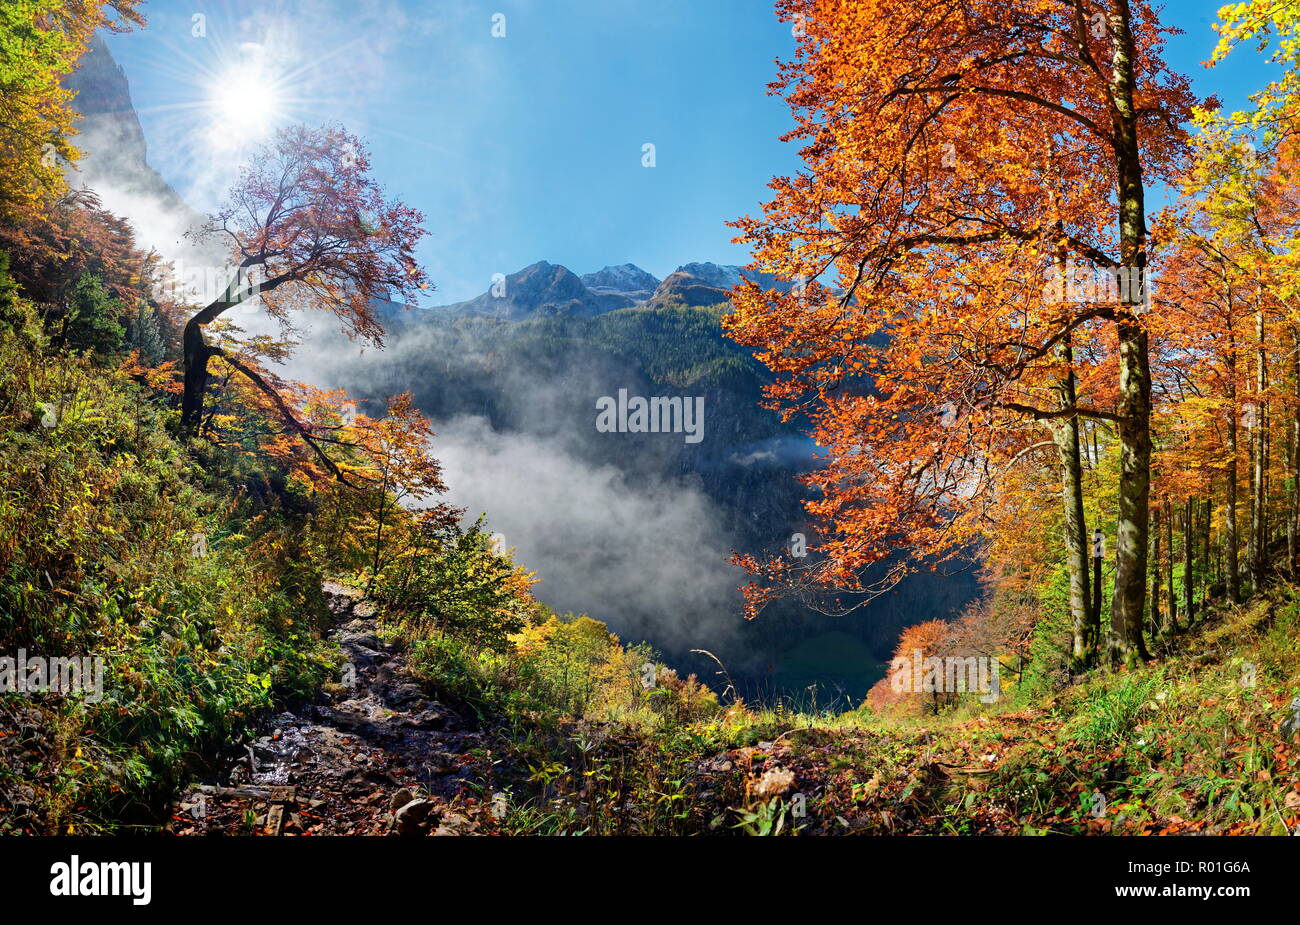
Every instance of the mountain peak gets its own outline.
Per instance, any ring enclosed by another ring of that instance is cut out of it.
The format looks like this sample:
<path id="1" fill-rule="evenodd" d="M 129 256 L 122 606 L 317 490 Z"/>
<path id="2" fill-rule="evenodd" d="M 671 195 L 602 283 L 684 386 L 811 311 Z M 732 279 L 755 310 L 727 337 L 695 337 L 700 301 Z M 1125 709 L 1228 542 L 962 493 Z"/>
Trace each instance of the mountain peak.
<path id="1" fill-rule="evenodd" d="M 615 266 L 607 266 L 596 272 L 585 274 L 581 277 L 583 283 L 593 290 L 604 290 L 627 293 L 652 293 L 658 286 L 661 280 L 630 262 Z"/>
<path id="2" fill-rule="evenodd" d="M 588 317 L 623 308 L 638 307 L 658 308 L 671 305 L 704 306 L 718 305 L 729 300 L 732 290 L 747 279 L 778 288 L 787 288 L 792 284 L 776 280 L 772 275 L 745 270 L 736 266 L 702 262 L 685 263 L 662 281 L 634 264 L 611 265 L 579 277 L 566 267 L 540 260 L 502 278 L 497 278 L 485 293 L 473 299 L 439 307 L 439 311 L 453 315 L 477 315 L 515 321 L 538 316 L 559 315 Z"/>
<path id="3" fill-rule="evenodd" d="M 682 265 L 675 272 L 684 273 L 704 284 L 712 287 L 729 290 L 743 283 L 744 279 L 749 278 L 755 274 L 744 273 L 741 267 L 733 265 L 721 265 L 710 262 L 693 262 Z"/>
<path id="4" fill-rule="evenodd" d="M 506 320 L 520 320 L 536 316 L 555 315 L 591 316 L 631 304 L 631 299 L 620 294 L 609 295 L 591 291 L 581 279 L 566 267 L 541 260 L 514 273 L 495 278 L 485 293 L 470 300 L 440 307 L 440 311 L 451 314 L 494 317 Z"/>

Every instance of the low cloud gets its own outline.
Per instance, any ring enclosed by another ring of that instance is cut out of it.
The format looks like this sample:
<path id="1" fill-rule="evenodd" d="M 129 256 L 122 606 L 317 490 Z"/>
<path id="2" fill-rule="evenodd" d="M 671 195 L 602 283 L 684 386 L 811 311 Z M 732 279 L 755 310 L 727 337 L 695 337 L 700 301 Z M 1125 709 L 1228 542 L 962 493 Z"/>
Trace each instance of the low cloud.
<path id="1" fill-rule="evenodd" d="M 671 648 L 717 645 L 731 638 L 740 619 L 738 588 L 744 573 L 729 564 L 730 544 L 715 525 L 720 521 L 711 501 L 695 488 L 656 479 L 633 478 L 614 466 L 592 464 L 573 453 L 557 438 L 495 431 L 484 417 L 459 417 L 437 425 L 433 448 L 444 467 L 450 502 L 465 508 L 468 521 L 487 511 L 490 530 L 503 534 L 516 559 L 542 578 L 535 595 L 556 610 L 582 612 L 606 621 L 627 640 L 647 639 Z"/>

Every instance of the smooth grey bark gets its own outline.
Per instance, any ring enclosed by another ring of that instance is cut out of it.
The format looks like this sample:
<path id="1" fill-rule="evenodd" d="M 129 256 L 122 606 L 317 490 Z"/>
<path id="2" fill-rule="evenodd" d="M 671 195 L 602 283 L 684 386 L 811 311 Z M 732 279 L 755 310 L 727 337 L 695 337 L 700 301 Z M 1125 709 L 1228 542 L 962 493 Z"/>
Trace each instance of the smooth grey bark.
<path id="1" fill-rule="evenodd" d="M 1166 628 L 1168 634 L 1172 635 L 1178 632 L 1177 614 L 1179 605 L 1177 592 L 1174 581 L 1174 514 L 1171 500 L 1167 497 L 1164 504 L 1165 510 L 1166 544 L 1167 551 L 1165 563 L 1169 600 L 1167 613 L 1168 621 Z"/>
<path id="2" fill-rule="evenodd" d="M 1153 637 L 1159 633 L 1162 627 L 1161 608 L 1161 569 L 1160 564 L 1162 560 L 1160 518 L 1160 509 L 1158 504 L 1154 509 L 1151 530 L 1152 537 L 1150 610 L 1149 631 Z"/>
<path id="3" fill-rule="evenodd" d="M 1195 593 L 1194 554 L 1197 543 L 1197 520 L 1194 499 L 1190 496 L 1186 499 L 1183 523 L 1184 527 L 1183 547 L 1184 555 L 1184 589 L 1186 625 L 1190 627 L 1195 620 L 1196 608 Z"/>
<path id="4" fill-rule="evenodd" d="M 1250 497 L 1250 534 L 1248 540 L 1248 561 L 1253 593 L 1257 593 L 1261 585 L 1264 571 L 1265 523 L 1264 500 L 1266 469 L 1266 431 L 1264 393 L 1267 386 L 1267 371 L 1264 346 L 1265 327 L 1262 305 L 1257 297 L 1255 317 L 1256 348 L 1255 381 L 1256 395 L 1251 422 L 1251 455 L 1252 459 Z"/>
<path id="5" fill-rule="evenodd" d="M 1072 622 L 1072 659 L 1075 670 L 1080 670 L 1092 662 L 1095 633 L 1090 638 L 1089 625 L 1092 609 L 1088 570 L 1089 545 L 1085 522 L 1079 425 L 1079 417 L 1075 414 L 1055 420 L 1051 427 L 1061 462 L 1065 537 L 1070 588 L 1070 607 Z M 1058 350 L 1058 357 L 1065 366 L 1065 373 L 1057 382 L 1058 404 L 1062 411 L 1076 409 L 1077 398 L 1071 342 L 1067 335 Z"/>
<path id="6" fill-rule="evenodd" d="M 1287 489 L 1287 518 L 1286 531 L 1288 560 L 1286 569 L 1288 576 L 1294 580 L 1297 573 L 1297 523 L 1300 518 L 1300 332 L 1293 326 L 1292 331 L 1293 345 L 1291 371 L 1294 402 L 1286 441 L 1288 470 Z"/>
<path id="7" fill-rule="evenodd" d="M 1201 529 L 1202 547 L 1202 566 L 1205 577 L 1203 592 L 1203 607 L 1208 607 L 1210 596 L 1210 587 L 1213 581 L 1212 569 L 1214 560 L 1212 549 L 1212 513 L 1213 479 L 1211 478 L 1207 497 L 1203 504 L 1203 516 Z"/>
<path id="8" fill-rule="evenodd" d="M 1119 414 L 1120 468 L 1117 518 L 1116 569 L 1108 650 L 1112 664 L 1131 664 L 1149 658 L 1142 635 L 1143 613 L 1145 605 L 1149 518 L 1151 435 L 1150 430 L 1151 383 L 1147 334 L 1133 305 L 1119 302 L 1116 313 L 1120 371 L 1118 410 Z M 1114 0 L 1108 19 L 1112 56 L 1110 91 L 1117 178 L 1121 266 L 1146 284 L 1146 236 L 1144 190 L 1135 104 L 1135 49 L 1129 0 Z"/>
<path id="9" fill-rule="evenodd" d="M 1235 380 L 1235 369 L 1230 369 L 1231 411 L 1229 418 L 1227 438 L 1228 448 L 1228 459 L 1226 471 L 1224 549 L 1226 590 L 1229 601 L 1235 604 L 1241 602 L 1241 593 L 1238 554 L 1240 543 L 1237 518 L 1238 508 L 1238 457 L 1239 449 L 1238 426 Z"/>

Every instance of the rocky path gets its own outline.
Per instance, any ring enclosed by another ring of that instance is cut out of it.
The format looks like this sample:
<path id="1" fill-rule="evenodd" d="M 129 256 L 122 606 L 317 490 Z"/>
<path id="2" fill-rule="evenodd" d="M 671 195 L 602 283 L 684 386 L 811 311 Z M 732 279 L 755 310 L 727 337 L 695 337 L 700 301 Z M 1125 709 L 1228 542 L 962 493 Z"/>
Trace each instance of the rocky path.
<path id="1" fill-rule="evenodd" d="M 315 702 L 270 718 L 262 726 L 262 734 L 233 748 L 223 759 L 213 779 L 194 782 L 175 803 L 168 830 L 179 835 L 230 834 L 280 835 L 423 834 L 473 834 L 488 820 L 492 809 L 474 796 L 475 757 L 469 754 L 482 746 L 482 733 L 474 731 L 465 717 L 428 697 L 408 668 L 403 651 L 378 639 L 376 622 L 369 607 L 343 586 L 327 583 L 325 590 L 338 620 L 333 635 L 348 658 L 341 685 L 327 685 Z"/>

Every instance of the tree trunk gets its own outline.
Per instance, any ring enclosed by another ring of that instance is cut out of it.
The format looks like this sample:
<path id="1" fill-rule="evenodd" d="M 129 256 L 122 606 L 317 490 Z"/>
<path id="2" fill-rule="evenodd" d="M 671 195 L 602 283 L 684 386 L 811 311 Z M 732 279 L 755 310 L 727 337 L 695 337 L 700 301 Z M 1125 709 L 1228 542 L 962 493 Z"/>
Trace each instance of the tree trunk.
<path id="1" fill-rule="evenodd" d="M 1203 610 L 1208 607 L 1210 596 L 1210 587 L 1213 582 L 1212 568 L 1213 558 L 1211 547 L 1213 482 L 1211 478 L 1208 492 L 1210 496 L 1205 499 L 1203 507 L 1204 516 L 1202 523 L 1201 535 L 1203 542 L 1202 550 L 1203 552 L 1202 567 L 1205 573 L 1204 579 L 1202 604 Z"/>
<path id="2" fill-rule="evenodd" d="M 187 322 L 183 335 L 184 382 L 182 400 L 181 427 L 188 433 L 195 433 L 202 418 L 203 400 L 209 378 L 208 364 L 211 354 L 196 316 Z"/>
<path id="3" fill-rule="evenodd" d="M 1073 631 L 1072 659 L 1074 671 L 1081 670 L 1093 661 L 1093 640 L 1087 638 L 1091 604 L 1088 582 L 1088 540 L 1084 515 L 1079 426 L 1079 416 L 1072 415 L 1055 421 L 1052 430 L 1061 460 L 1066 549 L 1070 584 L 1070 607 Z M 1067 335 L 1057 353 L 1065 366 L 1065 373 L 1057 383 L 1059 406 L 1063 411 L 1075 408 L 1077 399 L 1072 362 L 1072 347 Z"/>
<path id="4" fill-rule="evenodd" d="M 1197 530 L 1194 499 L 1189 496 L 1185 502 L 1184 525 L 1184 590 L 1186 625 L 1190 627 L 1194 623 L 1196 610 L 1195 603 L 1194 553 L 1197 542 L 1196 538 Z"/>
<path id="5" fill-rule="evenodd" d="M 1116 569 L 1111 618 L 1110 658 L 1114 665 L 1149 658 L 1141 632 L 1146 593 L 1151 441 L 1150 428 L 1151 386 L 1147 334 L 1137 318 L 1141 307 L 1119 301 L 1116 310 L 1120 370 L 1119 403 L 1120 475 L 1116 545 Z M 1130 274 L 1130 293 L 1146 283 L 1145 216 L 1144 192 L 1134 96 L 1135 84 L 1135 51 L 1128 0 L 1115 0 L 1108 20 L 1112 51 L 1110 90 L 1117 175 L 1121 268 Z"/>
<path id="6" fill-rule="evenodd" d="M 383 532 L 386 509 L 387 491 L 385 486 L 379 492 L 380 503 L 378 512 L 374 555 L 372 562 L 372 572 L 366 588 L 366 596 L 370 596 L 375 586 L 379 573 L 383 548 Z"/>
<path id="7" fill-rule="evenodd" d="M 1122 419 L 1118 427 L 1120 438 L 1120 475 L 1116 546 L 1116 569 L 1111 618 L 1111 658 L 1113 663 L 1130 663 L 1147 656 L 1141 636 L 1142 613 L 1145 600 L 1147 537 L 1149 525 L 1150 409 L 1150 384 L 1146 333 L 1134 322 L 1123 322 L 1120 334 L 1120 406 Z"/>
<path id="8" fill-rule="evenodd" d="M 1152 541 L 1151 572 L 1150 615 L 1149 622 L 1150 634 L 1153 638 L 1158 635 L 1162 627 L 1161 610 L 1161 548 L 1160 509 L 1158 504 L 1154 509 L 1151 527 Z"/>
<path id="9" fill-rule="evenodd" d="M 1101 630 L 1102 586 L 1102 557 L 1098 556 L 1092 558 L 1092 586 L 1091 609 L 1087 634 L 1090 648 L 1100 651 L 1102 639 Z"/>
<path id="10" fill-rule="evenodd" d="M 1235 604 L 1241 602 L 1241 591 L 1238 559 L 1239 539 L 1237 516 L 1238 504 L 1238 455 L 1239 451 L 1238 428 L 1238 416 L 1235 380 L 1235 362 L 1229 367 L 1230 395 L 1231 401 L 1227 432 L 1228 456 L 1226 478 L 1225 532 L 1224 537 L 1226 591 L 1229 602 Z"/>
<path id="11" fill-rule="evenodd" d="M 1251 445 L 1252 461 L 1250 507 L 1251 529 L 1248 545 L 1248 556 L 1252 585 L 1252 593 L 1258 593 L 1264 575 L 1265 533 L 1264 493 L 1266 463 L 1265 450 L 1264 392 L 1267 386 L 1267 373 L 1264 354 L 1264 315 L 1258 297 L 1256 303 L 1256 351 L 1255 400 L 1251 417 Z"/>
<path id="12" fill-rule="evenodd" d="M 248 258 L 237 267 L 234 275 L 221 295 L 189 319 L 185 326 L 182 339 L 184 372 L 181 423 L 182 429 L 188 433 L 195 433 L 202 418 L 204 397 L 208 381 L 208 360 L 221 351 L 208 345 L 203 334 L 203 328 L 217 319 L 226 311 L 240 304 L 258 291 L 271 291 L 279 285 L 278 280 L 263 284 L 259 289 L 248 284 L 247 270 L 260 262 L 258 258 Z"/>
<path id="13" fill-rule="evenodd" d="M 1288 552 L 1287 575 L 1294 580 L 1297 574 L 1297 524 L 1300 519 L 1300 330 L 1292 327 L 1293 346 L 1292 357 L 1292 384 L 1294 401 L 1287 442 L 1288 452 L 1288 471 L 1287 548 Z"/>
<path id="14" fill-rule="evenodd" d="M 1267 571 L 1269 563 L 1269 553 L 1272 537 L 1270 530 L 1269 501 L 1272 494 L 1272 473 L 1271 469 L 1272 453 L 1271 426 L 1271 414 L 1268 404 L 1263 404 L 1261 417 L 1262 463 L 1261 516 L 1261 536 L 1260 543 L 1261 563 L 1263 570 Z M 1260 578 L 1262 584 L 1263 578 L 1262 572 Z"/>
<path id="15" fill-rule="evenodd" d="M 1174 514 L 1171 500 L 1167 497 L 1164 502 L 1165 510 L 1166 544 L 1166 582 L 1168 589 L 1169 600 L 1167 612 L 1168 622 L 1166 629 L 1168 635 L 1176 634 L 1178 630 L 1177 614 L 1178 610 L 1178 598 L 1174 581 Z"/>

